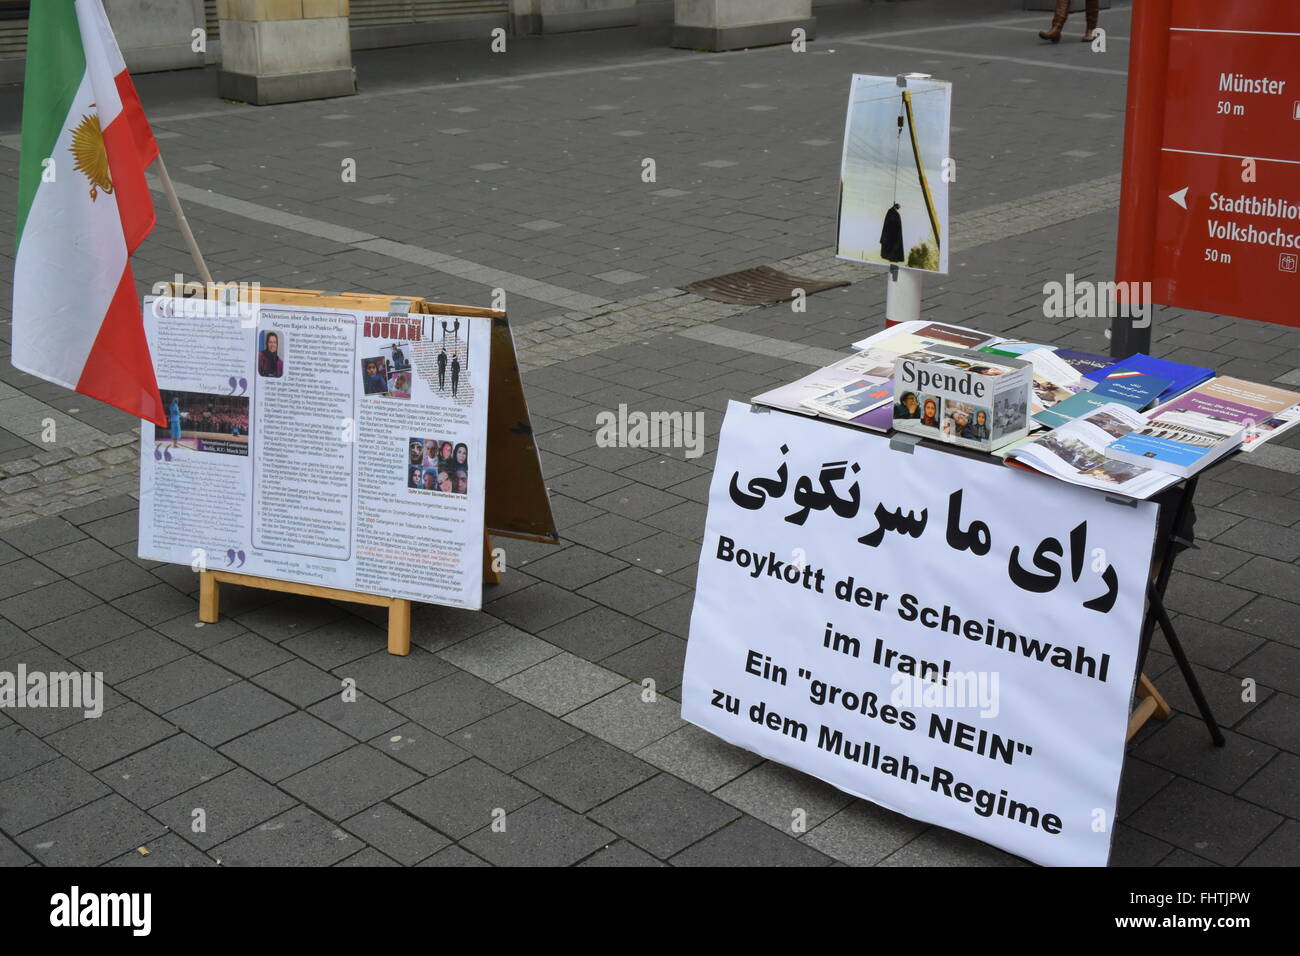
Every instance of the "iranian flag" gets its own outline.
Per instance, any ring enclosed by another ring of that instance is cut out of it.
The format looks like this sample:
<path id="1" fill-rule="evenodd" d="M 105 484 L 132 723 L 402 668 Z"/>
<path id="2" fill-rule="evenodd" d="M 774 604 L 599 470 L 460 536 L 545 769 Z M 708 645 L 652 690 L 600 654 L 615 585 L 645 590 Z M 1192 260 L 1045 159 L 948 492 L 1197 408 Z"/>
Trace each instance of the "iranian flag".
<path id="1" fill-rule="evenodd" d="M 23 114 L 13 311 L 12 362 L 19 369 L 111 404 L 144 419 L 165 424 L 129 258 L 153 227 L 156 218 L 144 172 L 159 152 L 100 0 L 42 0 L 31 4 Z"/>

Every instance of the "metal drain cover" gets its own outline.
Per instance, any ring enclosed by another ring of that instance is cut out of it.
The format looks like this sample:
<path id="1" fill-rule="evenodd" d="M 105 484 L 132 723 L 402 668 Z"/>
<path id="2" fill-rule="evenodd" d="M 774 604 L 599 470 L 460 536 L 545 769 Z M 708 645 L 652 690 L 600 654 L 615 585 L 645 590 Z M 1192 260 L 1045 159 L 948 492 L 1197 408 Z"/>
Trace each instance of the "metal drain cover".
<path id="1" fill-rule="evenodd" d="M 799 278 L 765 266 L 760 266 L 714 277 L 689 284 L 682 288 L 687 291 L 715 301 L 735 304 L 758 305 L 786 302 L 795 298 L 797 288 L 802 290 L 808 295 L 834 288 L 849 285 L 848 281 L 827 281 Z"/>

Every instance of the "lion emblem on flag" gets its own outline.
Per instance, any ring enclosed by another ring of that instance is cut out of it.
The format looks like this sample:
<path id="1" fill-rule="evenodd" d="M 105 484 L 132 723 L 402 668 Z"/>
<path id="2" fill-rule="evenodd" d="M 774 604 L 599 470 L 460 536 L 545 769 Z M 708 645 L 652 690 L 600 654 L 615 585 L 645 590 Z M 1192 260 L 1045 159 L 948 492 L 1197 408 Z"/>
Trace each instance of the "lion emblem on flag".
<path id="1" fill-rule="evenodd" d="M 81 123 L 72 131 L 73 137 L 70 149 L 75 158 L 74 168 L 84 174 L 92 186 L 89 191 L 92 202 L 96 200 L 100 190 L 110 195 L 114 192 L 110 168 L 99 118 L 97 114 L 83 115 Z"/>

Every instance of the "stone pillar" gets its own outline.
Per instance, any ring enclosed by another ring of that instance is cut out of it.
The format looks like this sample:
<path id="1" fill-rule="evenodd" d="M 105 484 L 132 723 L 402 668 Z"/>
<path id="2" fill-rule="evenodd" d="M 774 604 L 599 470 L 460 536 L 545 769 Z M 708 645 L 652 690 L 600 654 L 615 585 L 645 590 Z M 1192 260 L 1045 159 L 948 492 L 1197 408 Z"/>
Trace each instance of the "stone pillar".
<path id="1" fill-rule="evenodd" d="M 261 105 L 352 95 L 356 92 L 355 75 L 351 61 L 348 0 L 218 0 L 223 65 L 218 75 L 220 97 Z"/>
<path id="2" fill-rule="evenodd" d="M 127 66 L 132 73 L 204 67 L 205 53 L 194 50 L 194 30 L 204 28 L 204 12 L 202 0 L 106 0 L 105 9 Z"/>
<path id="3" fill-rule="evenodd" d="M 793 29 L 802 28 L 808 40 L 814 38 L 816 20 L 811 14 L 811 0 L 676 0 L 672 46 L 682 48 L 717 51 L 790 43 Z"/>

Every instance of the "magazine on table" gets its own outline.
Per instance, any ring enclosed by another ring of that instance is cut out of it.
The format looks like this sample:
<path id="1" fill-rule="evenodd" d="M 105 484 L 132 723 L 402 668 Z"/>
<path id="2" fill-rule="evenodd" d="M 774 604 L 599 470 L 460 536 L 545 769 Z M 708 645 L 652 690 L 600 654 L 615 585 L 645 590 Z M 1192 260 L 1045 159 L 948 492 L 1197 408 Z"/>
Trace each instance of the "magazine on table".
<path id="1" fill-rule="evenodd" d="M 1109 444 L 1146 425 L 1146 417 L 1122 404 L 1110 403 L 1084 417 L 1071 421 L 1008 452 L 1007 459 L 1074 484 L 1140 499 L 1147 499 L 1178 481 L 1177 476 L 1113 458 L 1106 450 Z"/>
<path id="2" fill-rule="evenodd" d="M 888 378 L 862 377 L 833 388 L 802 403 L 804 407 L 821 416 L 843 421 L 848 421 L 890 402 L 893 397 L 893 384 Z"/>
<path id="3" fill-rule="evenodd" d="M 1243 427 L 1245 431 L 1242 442 L 1243 450 L 1249 452 L 1300 422 L 1300 393 L 1284 389 L 1229 377 L 1216 377 L 1151 412 L 1152 418 L 1171 410 L 1197 413 Z"/>
<path id="4" fill-rule="evenodd" d="M 880 384 L 893 375 L 893 354 L 867 350 L 850 355 L 831 365 L 816 370 L 795 381 L 754 396 L 751 401 L 757 404 L 811 416 L 818 414 L 815 410 L 804 405 L 806 401 L 814 400 L 831 391 L 855 381 L 873 379 Z"/>
<path id="5" fill-rule="evenodd" d="M 876 349 L 890 352 L 896 355 L 925 350 L 938 346 L 966 349 L 978 349 L 999 341 L 999 337 L 983 331 L 948 324 L 931 322 L 924 320 L 910 320 L 885 329 L 853 344 L 859 350 Z"/>
<path id="6" fill-rule="evenodd" d="M 1169 380 L 1171 384 L 1156 399 L 1160 402 L 1167 402 L 1214 377 L 1214 370 L 1158 358 L 1142 353 L 1136 353 L 1104 369 L 1084 373 L 1085 377 L 1095 382 L 1100 381 L 1109 373 L 1123 369 L 1132 372 L 1139 372 Z"/>
<path id="7" fill-rule="evenodd" d="M 1203 469 L 1240 445 L 1246 429 L 1244 424 L 1215 417 L 1196 410 L 1168 407 L 1162 411 L 1149 417 L 1143 426 L 1116 440 L 1108 446 L 1107 452 L 1112 458 L 1186 478 Z"/>

